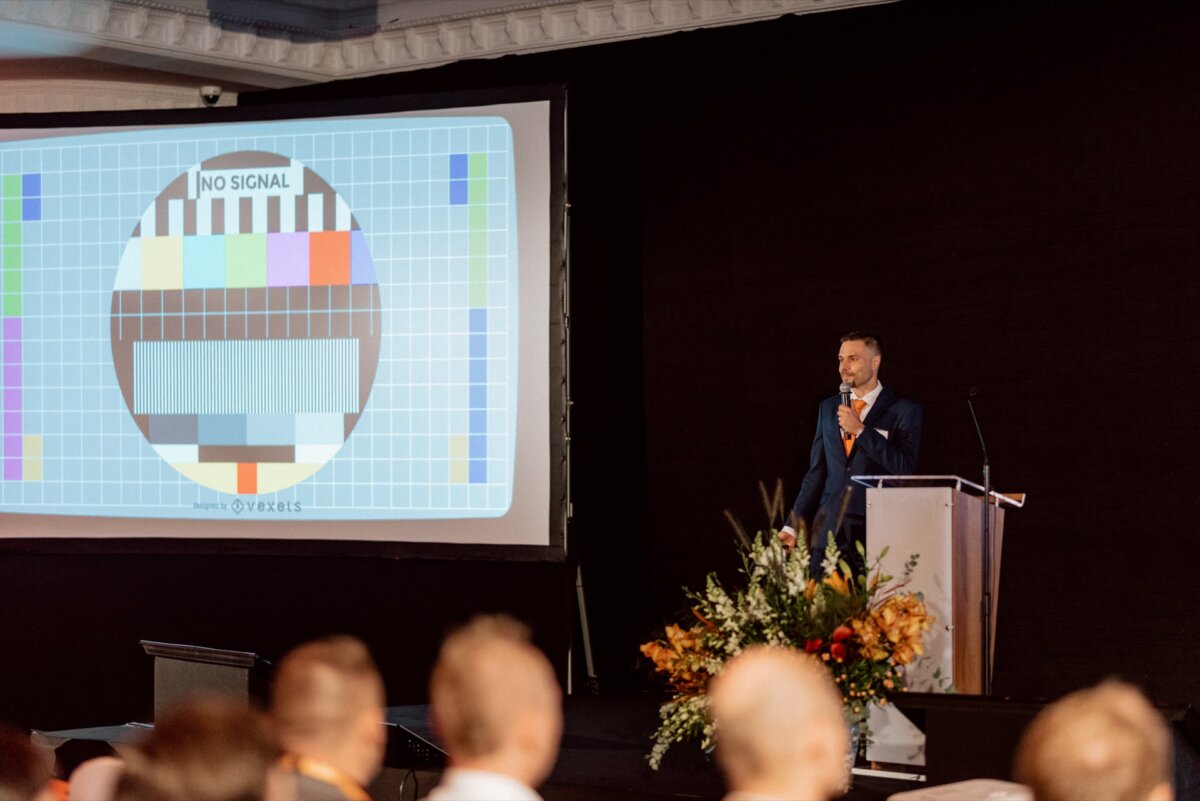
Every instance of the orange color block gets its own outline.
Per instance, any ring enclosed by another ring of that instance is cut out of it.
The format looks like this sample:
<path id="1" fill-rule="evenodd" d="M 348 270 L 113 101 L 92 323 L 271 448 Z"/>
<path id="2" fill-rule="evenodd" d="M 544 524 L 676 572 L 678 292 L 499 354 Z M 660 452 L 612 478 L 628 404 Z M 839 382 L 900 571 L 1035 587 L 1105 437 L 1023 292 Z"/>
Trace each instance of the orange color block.
<path id="1" fill-rule="evenodd" d="M 257 494 L 257 463 L 237 463 L 237 494 Z"/>
<path id="2" fill-rule="evenodd" d="M 346 231 L 310 232 L 309 243 L 309 257 L 310 262 L 309 279 L 310 285 L 350 285 L 350 232 Z"/>

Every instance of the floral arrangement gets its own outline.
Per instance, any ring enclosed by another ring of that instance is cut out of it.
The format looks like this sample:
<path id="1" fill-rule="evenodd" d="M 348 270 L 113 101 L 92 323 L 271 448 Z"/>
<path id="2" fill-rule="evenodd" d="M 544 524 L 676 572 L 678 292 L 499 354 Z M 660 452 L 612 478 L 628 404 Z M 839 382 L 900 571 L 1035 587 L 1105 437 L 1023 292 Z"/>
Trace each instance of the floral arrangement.
<path id="1" fill-rule="evenodd" d="M 673 696 L 659 708 L 660 724 L 654 734 L 649 763 L 655 770 L 672 744 L 696 738 L 707 752 L 713 747 L 715 730 L 708 716 L 706 691 L 709 680 L 721 672 L 724 662 L 752 644 L 769 644 L 796 647 L 816 656 L 826 664 L 844 700 L 848 725 L 863 731 L 870 704 L 886 705 L 888 695 L 904 689 L 904 667 L 924 653 L 923 636 L 933 622 L 919 593 L 901 592 L 916 564 L 917 555 L 909 557 L 900 581 L 882 572 L 880 565 L 888 549 L 871 558 L 858 546 L 865 573 L 854 574 L 830 538 L 821 563 L 821 576 L 811 575 L 809 551 L 802 535 L 794 547 L 785 547 L 774 528 L 759 532 L 751 541 L 731 517 L 742 543 L 742 574 L 746 585 L 728 591 L 714 572 L 708 575 L 704 592 L 686 591 L 695 620 L 687 629 L 675 624 L 666 627 L 665 638 L 643 644 L 640 650 L 665 677 Z"/>

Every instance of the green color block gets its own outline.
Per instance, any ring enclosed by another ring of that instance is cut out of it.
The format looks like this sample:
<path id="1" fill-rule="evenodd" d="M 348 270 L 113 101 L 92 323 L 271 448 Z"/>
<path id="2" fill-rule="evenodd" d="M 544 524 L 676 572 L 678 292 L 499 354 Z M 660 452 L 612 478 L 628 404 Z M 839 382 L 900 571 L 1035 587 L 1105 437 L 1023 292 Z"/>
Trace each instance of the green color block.
<path id="1" fill-rule="evenodd" d="M 469 242 L 468 257 L 486 257 L 488 252 L 487 245 L 487 236 L 486 232 L 476 231 L 469 232 Z"/>
<path id="2" fill-rule="evenodd" d="M 3 290 L 6 295 L 11 294 L 19 294 L 22 290 L 22 272 L 15 270 L 3 270 Z"/>
<path id="3" fill-rule="evenodd" d="M 488 287 L 486 283 L 472 283 L 469 288 L 469 306 L 476 308 L 486 307 L 488 302 Z"/>
<path id="4" fill-rule="evenodd" d="M 469 263 L 469 279 L 471 284 L 482 283 L 486 283 L 488 276 L 488 264 L 486 259 L 480 258 L 472 258 Z"/>
<path id="5" fill-rule="evenodd" d="M 22 227 L 21 223 L 14 223 L 6 222 L 3 226 L 3 242 L 5 246 L 22 245 Z"/>
<path id="6" fill-rule="evenodd" d="M 481 204 L 486 204 L 488 200 L 487 182 L 486 179 L 471 179 L 468 183 L 468 203 L 472 205 Z"/>
<path id="7" fill-rule="evenodd" d="M 473 179 L 476 178 L 486 178 L 488 169 L 488 157 L 487 153 L 475 153 L 469 155 L 468 166 L 468 177 Z"/>
<path id="8" fill-rule="evenodd" d="M 22 250 L 18 247 L 11 247 L 5 246 L 2 251 L 2 263 L 3 269 L 8 270 L 12 269 L 19 270 L 22 266 Z"/>
<path id="9" fill-rule="evenodd" d="M 265 234 L 239 234 L 226 236 L 226 287 L 265 287 L 267 283 L 267 238 Z"/>
<path id="10" fill-rule="evenodd" d="M 14 198 L 6 198 L 2 201 L 2 216 L 5 223 L 15 222 L 18 223 L 22 220 L 22 201 L 20 197 Z"/>
<path id="11" fill-rule="evenodd" d="M 15 175 L 5 175 L 3 178 L 3 196 L 6 200 L 12 198 L 20 200 L 22 195 L 22 179 L 20 174 Z"/>
<path id="12" fill-rule="evenodd" d="M 469 217 L 469 228 L 472 230 L 484 230 L 488 229 L 487 212 L 486 206 L 471 206 L 468 211 Z"/>
<path id="13" fill-rule="evenodd" d="M 3 298 L 3 315 L 11 317 L 20 316 L 22 312 L 21 295 L 17 294 L 5 294 Z"/>

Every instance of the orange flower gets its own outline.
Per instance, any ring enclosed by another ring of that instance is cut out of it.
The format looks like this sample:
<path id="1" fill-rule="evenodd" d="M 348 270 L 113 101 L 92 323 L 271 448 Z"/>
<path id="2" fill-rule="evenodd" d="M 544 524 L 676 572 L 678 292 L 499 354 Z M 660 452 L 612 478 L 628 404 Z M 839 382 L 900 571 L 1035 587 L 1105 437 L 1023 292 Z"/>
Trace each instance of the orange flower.
<path id="1" fill-rule="evenodd" d="M 891 597 L 871 614 L 870 623 L 891 645 L 893 660 L 898 665 L 908 664 L 924 653 L 923 634 L 932 625 L 933 619 L 928 613 L 922 601 L 914 594 L 904 594 Z"/>
<path id="2" fill-rule="evenodd" d="M 717 632 L 718 630 L 717 626 L 702 615 L 698 609 L 693 607 L 691 611 L 696 618 L 705 626 L 708 631 L 713 632 Z"/>
<path id="3" fill-rule="evenodd" d="M 860 652 L 867 658 L 875 661 L 879 661 L 887 658 L 889 654 L 882 644 L 880 630 L 869 616 L 866 620 L 855 619 L 851 621 L 851 626 L 860 643 Z"/>
<path id="4" fill-rule="evenodd" d="M 640 646 L 640 651 L 653 662 L 656 671 L 666 673 L 668 682 L 680 692 L 692 693 L 701 691 L 707 680 L 707 671 L 701 666 L 704 653 L 702 642 L 705 631 L 704 625 L 698 623 L 687 630 L 673 624 L 665 627 L 666 640 L 651 641 Z"/>
<path id="5" fill-rule="evenodd" d="M 823 583 L 831 588 L 836 592 L 842 595 L 849 595 L 850 591 L 850 586 L 847 579 L 840 572 L 836 570 L 823 579 Z"/>

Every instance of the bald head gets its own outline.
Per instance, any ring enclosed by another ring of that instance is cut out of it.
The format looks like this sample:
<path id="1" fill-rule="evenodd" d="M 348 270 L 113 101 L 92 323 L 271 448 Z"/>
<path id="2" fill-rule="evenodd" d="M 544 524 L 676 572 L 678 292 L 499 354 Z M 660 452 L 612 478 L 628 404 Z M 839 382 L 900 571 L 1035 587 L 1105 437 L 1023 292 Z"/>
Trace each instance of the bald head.
<path id="1" fill-rule="evenodd" d="M 1171 798 L 1170 779 L 1170 734 L 1165 722 L 1135 687 L 1111 680 L 1093 688 L 1070 694 L 1041 712 L 1023 735 L 1015 760 L 1016 779 L 1032 788 L 1037 801 L 1167 801 Z"/>
<path id="2" fill-rule="evenodd" d="M 730 661 L 710 689 L 710 709 L 717 728 L 717 758 L 732 790 L 759 793 L 785 798 L 828 798 L 844 783 L 844 762 L 849 740 L 841 699 L 825 667 L 806 654 L 780 647 L 760 646 L 748 649 Z"/>
<path id="3" fill-rule="evenodd" d="M 472 765 L 509 773 L 529 785 L 541 783 L 553 765 L 561 732 L 561 693 L 551 665 L 542 652 L 530 643 L 528 629 L 508 617 L 481 617 L 449 636 L 443 644 L 430 680 L 431 716 L 449 751 L 452 763 L 462 766 Z"/>
<path id="4" fill-rule="evenodd" d="M 272 691 L 271 714 L 278 728 L 284 748 L 294 754 L 311 757 L 334 765 L 362 783 L 366 783 L 379 767 L 386 738 L 383 726 L 384 689 L 382 679 L 366 646 L 355 637 L 337 636 L 314 641 L 298 647 L 285 656 L 277 670 Z"/>

